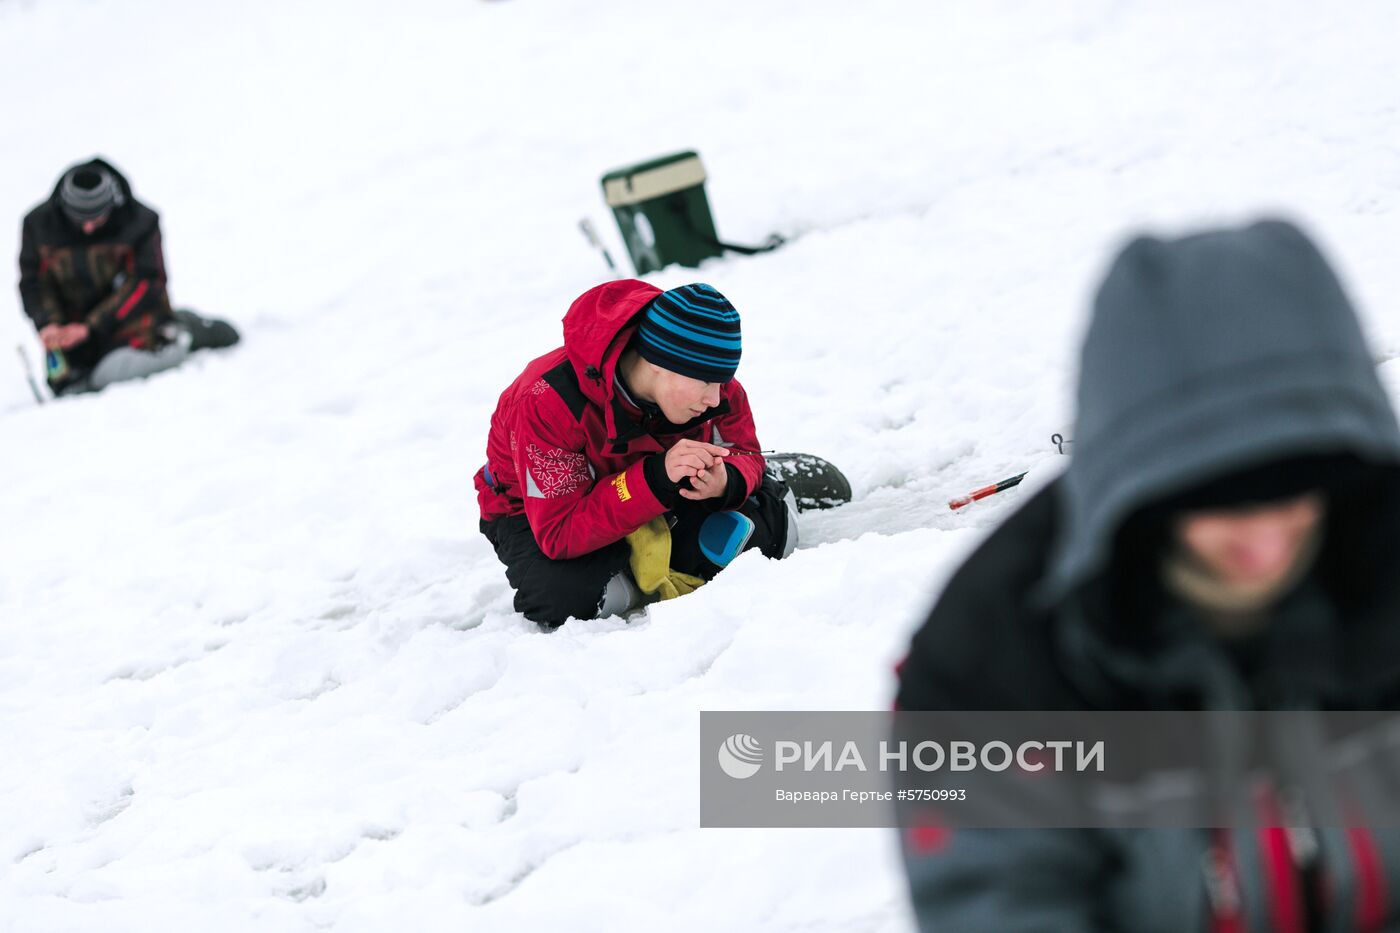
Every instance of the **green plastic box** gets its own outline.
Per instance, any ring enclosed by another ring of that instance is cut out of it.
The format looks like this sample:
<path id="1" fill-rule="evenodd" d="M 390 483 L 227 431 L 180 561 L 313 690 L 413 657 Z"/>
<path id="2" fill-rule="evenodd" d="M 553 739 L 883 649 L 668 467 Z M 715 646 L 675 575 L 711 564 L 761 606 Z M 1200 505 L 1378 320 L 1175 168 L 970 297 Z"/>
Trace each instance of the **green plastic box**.
<path id="1" fill-rule="evenodd" d="M 696 151 L 684 151 L 615 170 L 604 175 L 601 182 L 606 203 L 611 208 L 629 255 L 638 275 L 659 270 L 673 263 L 694 268 L 706 259 L 719 256 L 723 253 L 705 191 L 706 172 Z"/>

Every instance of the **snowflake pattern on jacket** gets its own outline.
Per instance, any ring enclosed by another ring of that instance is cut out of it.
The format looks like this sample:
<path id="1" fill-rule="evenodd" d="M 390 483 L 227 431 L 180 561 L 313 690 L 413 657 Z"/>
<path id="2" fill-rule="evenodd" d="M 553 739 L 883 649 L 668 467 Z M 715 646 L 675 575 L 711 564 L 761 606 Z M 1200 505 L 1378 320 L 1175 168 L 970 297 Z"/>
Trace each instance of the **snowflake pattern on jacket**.
<path id="1" fill-rule="evenodd" d="M 530 474 L 544 498 L 558 498 L 589 487 L 593 481 L 585 454 L 554 448 L 544 451 L 534 444 L 528 444 L 526 450 L 529 461 Z"/>

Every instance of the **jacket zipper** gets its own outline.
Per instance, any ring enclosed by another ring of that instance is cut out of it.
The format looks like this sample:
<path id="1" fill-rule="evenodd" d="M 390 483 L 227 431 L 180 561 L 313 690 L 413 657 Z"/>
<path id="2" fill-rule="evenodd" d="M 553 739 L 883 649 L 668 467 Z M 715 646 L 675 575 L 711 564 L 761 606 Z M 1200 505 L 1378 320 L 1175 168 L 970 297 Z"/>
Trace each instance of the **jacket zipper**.
<path id="1" fill-rule="evenodd" d="M 1235 871 L 1229 829 L 1214 830 L 1216 838 L 1203 855 L 1202 868 L 1205 886 L 1211 911 L 1210 933 L 1247 933 L 1242 908 L 1242 901 Z"/>
<path id="2" fill-rule="evenodd" d="M 1305 930 L 1321 933 L 1324 928 L 1325 912 L 1320 840 L 1307 811 L 1301 794 L 1297 788 L 1288 788 L 1280 795 L 1284 811 L 1289 853 L 1297 873 L 1303 906 Z"/>

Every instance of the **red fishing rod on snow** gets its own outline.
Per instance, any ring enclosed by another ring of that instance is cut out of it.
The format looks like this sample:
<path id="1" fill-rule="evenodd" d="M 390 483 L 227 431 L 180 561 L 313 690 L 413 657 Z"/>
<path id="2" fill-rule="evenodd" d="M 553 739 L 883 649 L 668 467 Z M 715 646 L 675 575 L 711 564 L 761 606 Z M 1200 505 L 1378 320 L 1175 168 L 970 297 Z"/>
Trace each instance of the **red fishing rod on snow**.
<path id="1" fill-rule="evenodd" d="M 994 484 L 977 489 L 967 495 L 950 500 L 948 504 L 950 509 L 955 510 L 974 502 L 1018 485 L 1027 474 L 1028 471 L 1006 479 Z"/>
<path id="2" fill-rule="evenodd" d="M 949 509 L 955 510 L 992 495 L 1017 486 L 1029 472 L 1027 471 L 973 491 L 967 495 L 949 500 Z M 1060 454 L 1069 454 L 1067 449 L 1073 442 L 1059 433 L 1051 436 L 1051 442 Z"/>

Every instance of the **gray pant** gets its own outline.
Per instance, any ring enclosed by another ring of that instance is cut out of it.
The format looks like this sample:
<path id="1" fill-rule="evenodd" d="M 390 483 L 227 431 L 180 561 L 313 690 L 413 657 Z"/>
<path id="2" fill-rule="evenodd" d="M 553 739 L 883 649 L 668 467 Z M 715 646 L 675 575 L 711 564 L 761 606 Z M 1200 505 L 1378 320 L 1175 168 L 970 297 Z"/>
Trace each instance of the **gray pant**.
<path id="1" fill-rule="evenodd" d="M 190 335 L 182 330 L 175 341 L 155 351 L 146 351 L 128 347 L 121 347 L 113 350 L 101 358 L 88 377 L 89 388 L 99 390 L 113 383 L 141 378 L 178 366 L 186 360 L 190 352 Z"/>

